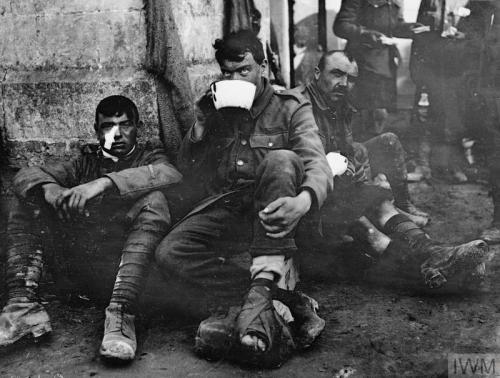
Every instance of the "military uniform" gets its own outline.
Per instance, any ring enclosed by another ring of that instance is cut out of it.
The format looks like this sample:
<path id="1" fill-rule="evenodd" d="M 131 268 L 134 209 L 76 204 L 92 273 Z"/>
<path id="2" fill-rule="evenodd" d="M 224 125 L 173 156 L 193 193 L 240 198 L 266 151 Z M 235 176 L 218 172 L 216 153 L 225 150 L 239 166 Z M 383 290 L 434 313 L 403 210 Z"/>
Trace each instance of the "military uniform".
<path id="1" fill-rule="evenodd" d="M 199 103 L 204 115 L 198 122 L 205 122 L 205 133 L 200 141 L 193 139 L 193 128 L 188 132 L 181 147 L 179 165 L 189 186 L 196 187 L 204 198 L 166 237 L 158 247 L 156 255 L 158 263 L 165 273 L 180 274 L 183 281 L 209 288 L 217 286 L 227 292 L 239 280 L 248 280 L 248 272 L 228 265 L 219 244 L 233 237 L 250 250 L 252 256 L 289 255 L 296 249 L 293 232 L 281 239 L 269 238 L 260 223 L 257 213 L 270 203 L 278 198 L 287 196 L 294 197 L 303 190 L 309 190 L 313 199 L 311 210 L 318 209 L 323 203 L 332 184 L 332 174 L 327 162 L 309 102 L 293 91 L 276 92 L 266 79 L 262 93 L 256 98 L 250 111 L 242 110 L 228 110 L 216 111 L 210 99 L 205 97 Z"/>

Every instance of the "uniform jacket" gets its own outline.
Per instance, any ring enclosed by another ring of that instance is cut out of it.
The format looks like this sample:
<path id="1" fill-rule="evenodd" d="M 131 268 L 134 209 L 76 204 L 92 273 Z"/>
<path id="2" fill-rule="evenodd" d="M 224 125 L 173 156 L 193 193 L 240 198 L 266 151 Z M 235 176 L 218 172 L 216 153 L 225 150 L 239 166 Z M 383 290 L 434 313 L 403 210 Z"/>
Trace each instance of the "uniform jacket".
<path id="1" fill-rule="evenodd" d="M 365 181 L 369 176 L 368 169 L 369 171 L 368 153 L 365 147 L 360 143 L 354 142 L 352 131 L 352 118 L 356 110 L 349 100 L 343 101 L 341 105 L 337 108 L 330 106 L 324 98 L 317 86 L 315 80 L 300 86 L 296 89 L 311 102 L 315 119 L 318 126 L 321 139 L 326 152 L 338 152 L 348 158 L 348 175 L 352 176 L 355 181 Z"/>
<path id="2" fill-rule="evenodd" d="M 333 184 L 332 174 L 327 162 L 316 124 L 312 113 L 311 104 L 296 91 L 290 90 L 276 92 L 266 80 L 263 92 L 254 102 L 250 111 L 238 110 L 231 112 L 215 111 L 212 102 L 209 98 L 201 121 L 199 117 L 198 122 L 205 122 L 205 134 L 199 142 L 192 139 L 193 128 L 184 138 L 179 157 L 179 167 L 188 179 L 204 190 L 207 198 L 206 204 L 214 201 L 228 193 L 233 192 L 254 182 L 256 177 L 256 169 L 270 151 L 284 149 L 296 152 L 303 162 L 305 170 L 305 177 L 301 187 L 310 190 L 314 195 L 317 205 L 321 206 Z"/>
<path id="3" fill-rule="evenodd" d="M 410 27 L 414 24 L 404 22 L 402 15 L 400 0 L 343 0 L 340 10 L 336 17 L 333 28 L 335 35 L 348 40 L 347 49 L 353 54 L 361 70 L 366 70 L 387 77 L 394 77 L 397 66 L 394 59 L 400 57 L 396 46 L 386 46 L 372 43 L 364 37 L 371 32 L 376 31 L 382 33 L 388 37 L 412 38 Z"/>
<path id="4" fill-rule="evenodd" d="M 162 149 L 146 150 L 137 146 L 129 156 L 122 158 L 115 163 L 110 159 L 104 158 L 100 149 L 94 145 L 90 145 L 83 148 L 82 154 L 67 162 L 51 164 L 44 166 L 23 168 L 15 176 L 13 182 L 14 192 L 22 199 L 34 194 L 34 190 L 44 183 L 55 183 L 68 188 L 89 182 L 101 177 L 107 177 L 114 183 L 119 197 L 126 200 L 135 200 L 150 192 L 178 182 L 183 178 L 180 172 L 169 163 L 167 158 Z"/>

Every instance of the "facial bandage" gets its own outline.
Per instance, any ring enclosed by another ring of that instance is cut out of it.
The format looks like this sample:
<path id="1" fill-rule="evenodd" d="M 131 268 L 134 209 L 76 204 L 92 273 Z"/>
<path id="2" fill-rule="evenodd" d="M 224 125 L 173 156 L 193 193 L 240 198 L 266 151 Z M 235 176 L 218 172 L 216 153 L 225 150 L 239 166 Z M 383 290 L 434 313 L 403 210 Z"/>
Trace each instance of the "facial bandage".
<path id="1" fill-rule="evenodd" d="M 118 131 L 119 126 L 113 126 L 110 130 L 106 132 L 104 136 L 105 138 L 104 148 L 108 150 L 110 150 L 112 145 L 114 141 L 115 136 Z"/>

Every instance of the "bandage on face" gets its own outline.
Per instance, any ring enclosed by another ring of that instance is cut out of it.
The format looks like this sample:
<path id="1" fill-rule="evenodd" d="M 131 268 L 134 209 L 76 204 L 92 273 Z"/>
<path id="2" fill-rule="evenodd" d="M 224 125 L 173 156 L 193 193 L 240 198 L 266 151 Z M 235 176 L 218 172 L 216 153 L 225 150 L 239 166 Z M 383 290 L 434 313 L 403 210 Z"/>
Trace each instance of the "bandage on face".
<path id="1" fill-rule="evenodd" d="M 110 150 L 113 143 L 115 139 L 115 137 L 119 129 L 119 127 L 117 124 L 110 129 L 104 133 L 105 142 L 104 144 L 104 148 L 108 150 Z"/>

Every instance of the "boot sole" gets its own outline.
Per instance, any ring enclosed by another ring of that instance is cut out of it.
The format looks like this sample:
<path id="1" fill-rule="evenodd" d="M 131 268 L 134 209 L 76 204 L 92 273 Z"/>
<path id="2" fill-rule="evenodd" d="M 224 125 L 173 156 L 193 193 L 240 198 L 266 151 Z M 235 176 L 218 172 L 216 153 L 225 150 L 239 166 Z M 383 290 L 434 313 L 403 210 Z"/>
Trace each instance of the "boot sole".
<path id="1" fill-rule="evenodd" d="M 469 245 L 471 246 L 463 246 L 464 250 L 460 254 L 453 256 L 452 261 L 445 265 L 448 266 L 429 270 L 435 270 L 434 275 L 427 281 L 427 285 L 432 288 L 438 288 L 442 286 L 447 282 L 451 280 L 461 282 L 469 275 L 474 272 L 477 267 L 489 259 L 489 245 L 481 246 Z"/>

